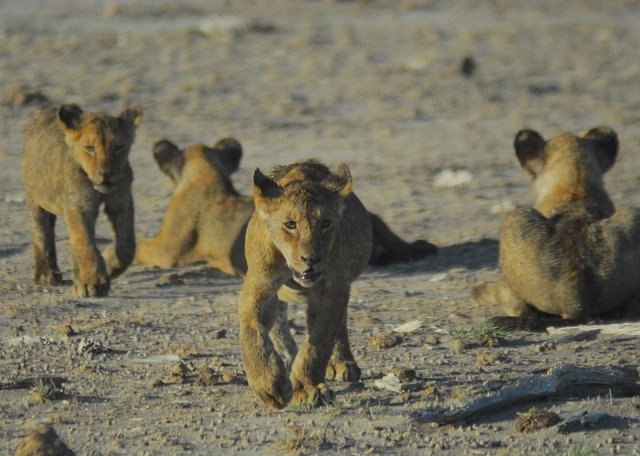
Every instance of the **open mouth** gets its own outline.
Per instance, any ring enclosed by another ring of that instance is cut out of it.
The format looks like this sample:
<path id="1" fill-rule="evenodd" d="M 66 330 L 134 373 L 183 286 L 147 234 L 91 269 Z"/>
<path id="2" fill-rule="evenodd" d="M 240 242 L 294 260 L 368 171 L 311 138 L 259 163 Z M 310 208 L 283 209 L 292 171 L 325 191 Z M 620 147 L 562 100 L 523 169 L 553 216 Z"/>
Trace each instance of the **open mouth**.
<path id="1" fill-rule="evenodd" d="M 313 270 L 308 270 L 303 272 L 299 272 L 291 268 L 292 275 L 295 280 L 301 285 L 308 287 L 312 286 L 318 282 L 322 278 L 323 274 L 321 271 Z"/>

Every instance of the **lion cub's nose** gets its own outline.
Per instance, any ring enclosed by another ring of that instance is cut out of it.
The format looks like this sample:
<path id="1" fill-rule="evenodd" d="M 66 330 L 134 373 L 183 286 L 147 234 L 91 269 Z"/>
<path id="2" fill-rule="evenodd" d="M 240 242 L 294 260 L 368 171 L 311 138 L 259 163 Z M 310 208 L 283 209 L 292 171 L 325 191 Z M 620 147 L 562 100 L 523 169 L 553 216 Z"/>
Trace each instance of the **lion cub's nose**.
<path id="1" fill-rule="evenodd" d="M 322 258 L 315 256 L 308 256 L 310 257 L 301 256 L 302 261 L 306 263 L 308 267 L 307 271 L 308 270 L 312 270 L 314 265 L 318 263 L 322 260 Z"/>

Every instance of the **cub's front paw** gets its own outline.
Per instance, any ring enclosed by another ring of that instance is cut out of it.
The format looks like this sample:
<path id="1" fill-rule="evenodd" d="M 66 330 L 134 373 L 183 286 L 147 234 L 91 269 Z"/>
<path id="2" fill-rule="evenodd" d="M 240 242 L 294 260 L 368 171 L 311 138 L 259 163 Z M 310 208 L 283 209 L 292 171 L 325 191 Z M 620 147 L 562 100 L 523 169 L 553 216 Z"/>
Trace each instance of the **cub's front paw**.
<path id="1" fill-rule="evenodd" d="M 294 391 L 292 402 L 300 406 L 313 408 L 325 405 L 329 405 L 333 404 L 335 396 L 333 392 L 323 383 L 321 383 L 316 386 L 308 385 L 302 386 Z"/>
<path id="2" fill-rule="evenodd" d="M 71 290 L 72 294 L 77 297 L 102 297 L 107 296 L 110 288 L 110 284 L 108 278 L 103 279 L 99 279 L 99 283 L 73 283 Z"/>
<path id="3" fill-rule="evenodd" d="M 340 380 L 348 382 L 355 382 L 361 380 L 361 371 L 355 361 L 335 361 L 331 360 L 327 365 L 326 374 L 326 378 L 330 380 Z"/>
<path id="4" fill-rule="evenodd" d="M 46 270 L 36 271 L 34 278 L 34 283 L 38 284 L 49 285 L 58 285 L 62 284 L 62 274 L 58 271 Z"/>
<path id="5" fill-rule="evenodd" d="M 256 379 L 249 379 L 249 383 L 256 396 L 263 402 L 277 409 L 283 409 L 288 405 L 292 397 L 292 385 L 283 371 L 274 375 L 267 374 L 261 376 Z"/>

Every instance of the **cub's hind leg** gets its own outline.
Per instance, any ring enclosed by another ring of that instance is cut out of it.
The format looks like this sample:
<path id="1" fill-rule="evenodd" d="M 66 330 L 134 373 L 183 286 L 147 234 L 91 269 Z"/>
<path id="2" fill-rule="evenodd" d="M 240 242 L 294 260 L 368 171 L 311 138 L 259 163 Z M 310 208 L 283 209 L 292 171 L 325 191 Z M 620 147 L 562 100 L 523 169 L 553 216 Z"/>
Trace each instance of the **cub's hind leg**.
<path id="1" fill-rule="evenodd" d="M 482 283 L 474 286 L 471 292 L 473 299 L 477 302 L 484 304 L 500 306 L 505 314 L 509 316 L 521 316 L 528 312 L 530 306 L 526 302 L 519 298 L 514 294 L 503 274 L 502 275 L 495 281 Z"/>
<path id="2" fill-rule="evenodd" d="M 32 242 L 35 264 L 34 282 L 38 284 L 57 285 L 62 284 L 62 275 L 57 266 L 57 258 L 55 244 L 55 235 L 54 231 L 56 220 L 56 215 L 52 214 L 40 207 L 31 200 L 27 199 L 27 204 L 31 221 Z"/>

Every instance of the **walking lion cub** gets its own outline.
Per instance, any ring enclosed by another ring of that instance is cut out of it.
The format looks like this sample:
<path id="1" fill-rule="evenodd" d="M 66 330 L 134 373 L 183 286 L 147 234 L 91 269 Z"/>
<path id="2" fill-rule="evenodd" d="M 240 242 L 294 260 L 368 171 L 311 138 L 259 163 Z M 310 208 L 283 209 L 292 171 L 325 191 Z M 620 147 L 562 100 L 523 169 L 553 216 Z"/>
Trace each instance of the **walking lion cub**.
<path id="1" fill-rule="evenodd" d="M 534 209 L 517 209 L 506 216 L 501 229 L 499 259 L 502 275 L 496 282 L 477 285 L 471 293 L 478 302 L 499 305 L 508 316 L 521 318 L 510 322 L 516 328 L 518 322 L 529 321 L 525 327 L 549 316 L 581 320 L 588 318 L 606 316 L 630 306 L 637 306 L 636 301 L 640 295 L 640 209 L 616 210 L 603 185 L 603 175 L 614 164 L 618 151 L 618 136 L 610 127 L 598 126 L 579 136 L 566 133 L 547 141 L 534 130 L 521 130 L 515 138 L 515 151 L 520 164 L 532 178 L 536 200 Z M 509 318 L 499 318 L 495 321 L 509 326 Z"/>
<path id="2" fill-rule="evenodd" d="M 240 340 L 243 360 L 248 382 L 255 394 L 264 402 L 277 408 L 284 408 L 292 399 L 295 403 L 316 406 L 330 399 L 331 393 L 322 382 L 333 351 L 333 362 L 360 374 L 351 352 L 347 335 L 347 309 L 351 284 L 361 273 L 371 256 L 372 242 L 371 220 L 365 208 L 352 191 L 352 181 L 348 167 L 342 163 L 334 173 L 317 161 L 312 160 L 276 168 L 269 178 L 256 169 L 253 181 L 255 210 L 248 223 L 245 239 L 246 273 L 239 299 Z M 307 332 L 299 352 L 295 356 L 295 344 L 289 335 L 294 354 L 290 377 L 270 333 L 277 320 L 281 319 L 281 300 L 290 302 L 294 300 L 305 303 L 307 314 Z"/>
<path id="3" fill-rule="evenodd" d="M 54 229 L 57 216 L 63 216 L 68 228 L 74 263 L 75 278 L 72 292 L 77 296 L 102 296 L 108 293 L 111 279 L 124 271 L 132 261 L 135 253 L 134 210 L 131 188 L 133 175 L 128 158 L 129 150 L 134 140 L 136 127 L 142 122 L 141 109 L 136 105 L 124 111 L 116 118 L 102 113 L 84 112 L 76 104 L 42 107 L 32 117 L 27 127 L 22 170 L 27 206 L 30 214 L 35 262 L 34 282 L 52 285 L 60 284 L 63 280 L 57 264 Z M 99 208 L 102 204 L 115 232 L 115 244 L 106 250 L 103 258 L 96 246 L 95 237 L 95 225 Z"/>

